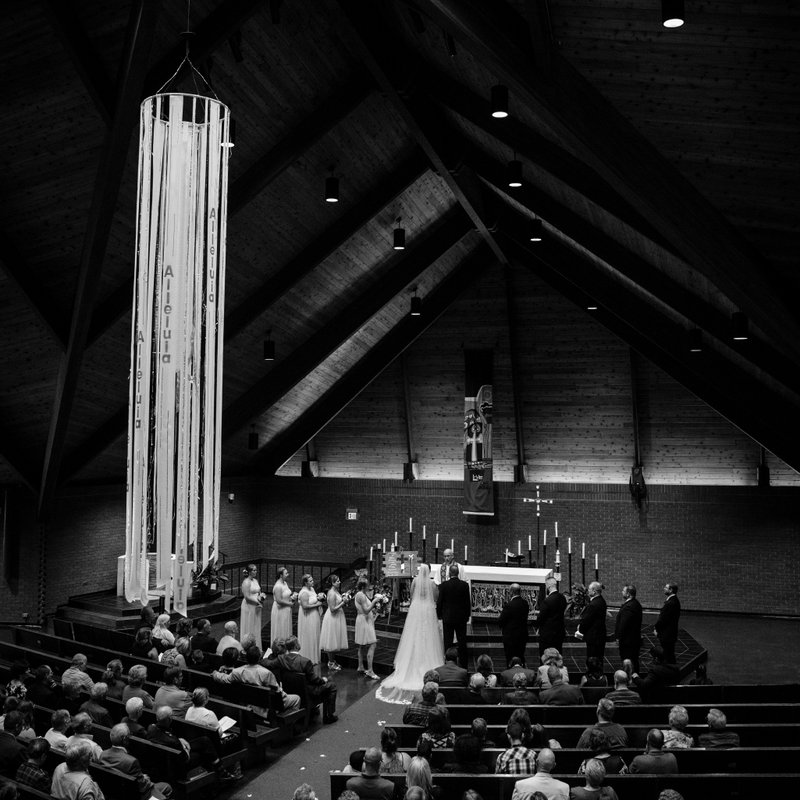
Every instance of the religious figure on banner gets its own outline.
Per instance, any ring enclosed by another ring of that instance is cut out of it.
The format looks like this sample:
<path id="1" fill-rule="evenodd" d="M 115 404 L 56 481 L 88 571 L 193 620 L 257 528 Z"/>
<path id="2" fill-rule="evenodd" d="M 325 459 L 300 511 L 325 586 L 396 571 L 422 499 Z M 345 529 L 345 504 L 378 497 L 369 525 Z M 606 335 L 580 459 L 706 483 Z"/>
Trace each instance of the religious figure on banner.
<path id="1" fill-rule="evenodd" d="M 493 388 L 492 379 L 492 350 L 480 351 L 465 351 L 465 383 L 463 435 L 464 473 L 466 507 L 462 513 L 473 515 L 494 515 L 492 440 Z"/>

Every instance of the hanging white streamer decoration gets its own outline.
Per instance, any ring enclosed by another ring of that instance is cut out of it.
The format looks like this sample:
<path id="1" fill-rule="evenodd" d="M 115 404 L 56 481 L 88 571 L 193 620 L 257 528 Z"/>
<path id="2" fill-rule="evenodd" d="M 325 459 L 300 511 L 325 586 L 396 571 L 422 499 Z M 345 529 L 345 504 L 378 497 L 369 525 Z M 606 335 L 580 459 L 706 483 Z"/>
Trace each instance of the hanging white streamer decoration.
<path id="1" fill-rule="evenodd" d="M 126 600 L 148 602 L 148 551 L 157 551 L 156 587 L 164 586 L 167 610 L 171 596 L 175 612 L 187 616 L 192 557 L 203 568 L 218 550 L 226 216 L 230 117 L 228 108 L 217 100 L 190 94 L 158 94 L 146 99 L 141 105 L 136 266 L 132 334 L 129 418 L 125 580 Z"/>

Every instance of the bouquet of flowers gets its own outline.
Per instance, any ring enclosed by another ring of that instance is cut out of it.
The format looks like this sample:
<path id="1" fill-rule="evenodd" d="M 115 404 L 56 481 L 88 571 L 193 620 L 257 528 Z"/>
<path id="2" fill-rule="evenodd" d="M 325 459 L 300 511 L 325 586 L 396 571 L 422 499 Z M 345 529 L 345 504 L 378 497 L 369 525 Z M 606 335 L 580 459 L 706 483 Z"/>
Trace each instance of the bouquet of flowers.
<path id="1" fill-rule="evenodd" d="M 391 587 L 387 584 L 385 584 L 380 587 L 380 592 L 375 594 L 372 598 L 376 601 L 374 609 L 377 618 L 387 616 L 391 607 L 392 599 Z"/>
<path id="2" fill-rule="evenodd" d="M 342 594 L 342 599 L 343 605 L 346 605 L 352 601 L 356 592 L 354 588 L 343 593 Z"/>

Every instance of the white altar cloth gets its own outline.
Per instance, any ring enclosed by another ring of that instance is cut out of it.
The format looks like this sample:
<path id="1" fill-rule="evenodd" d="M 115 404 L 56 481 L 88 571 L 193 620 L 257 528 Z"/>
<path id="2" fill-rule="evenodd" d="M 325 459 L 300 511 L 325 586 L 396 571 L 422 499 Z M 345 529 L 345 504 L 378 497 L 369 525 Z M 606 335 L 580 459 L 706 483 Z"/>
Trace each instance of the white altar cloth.
<path id="1" fill-rule="evenodd" d="M 484 581 L 502 583 L 539 584 L 543 585 L 548 577 L 552 576 L 552 569 L 532 568 L 513 565 L 504 567 L 465 564 L 458 562 L 463 572 L 463 579 L 469 582 L 474 581 Z M 440 583 L 440 572 L 441 564 L 433 564 L 431 568 L 436 584 Z"/>

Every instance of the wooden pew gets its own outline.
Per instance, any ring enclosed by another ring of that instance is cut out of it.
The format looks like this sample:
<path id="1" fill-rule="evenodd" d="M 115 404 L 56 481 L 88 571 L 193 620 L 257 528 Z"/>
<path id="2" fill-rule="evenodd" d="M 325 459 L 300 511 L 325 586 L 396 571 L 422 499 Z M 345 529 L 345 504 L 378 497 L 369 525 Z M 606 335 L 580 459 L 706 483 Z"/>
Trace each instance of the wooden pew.
<path id="1" fill-rule="evenodd" d="M 53 800 L 52 796 L 48 793 L 42 792 L 8 778 L 0 777 L 0 786 L 7 783 L 16 786 L 18 791 L 20 800 Z"/>

